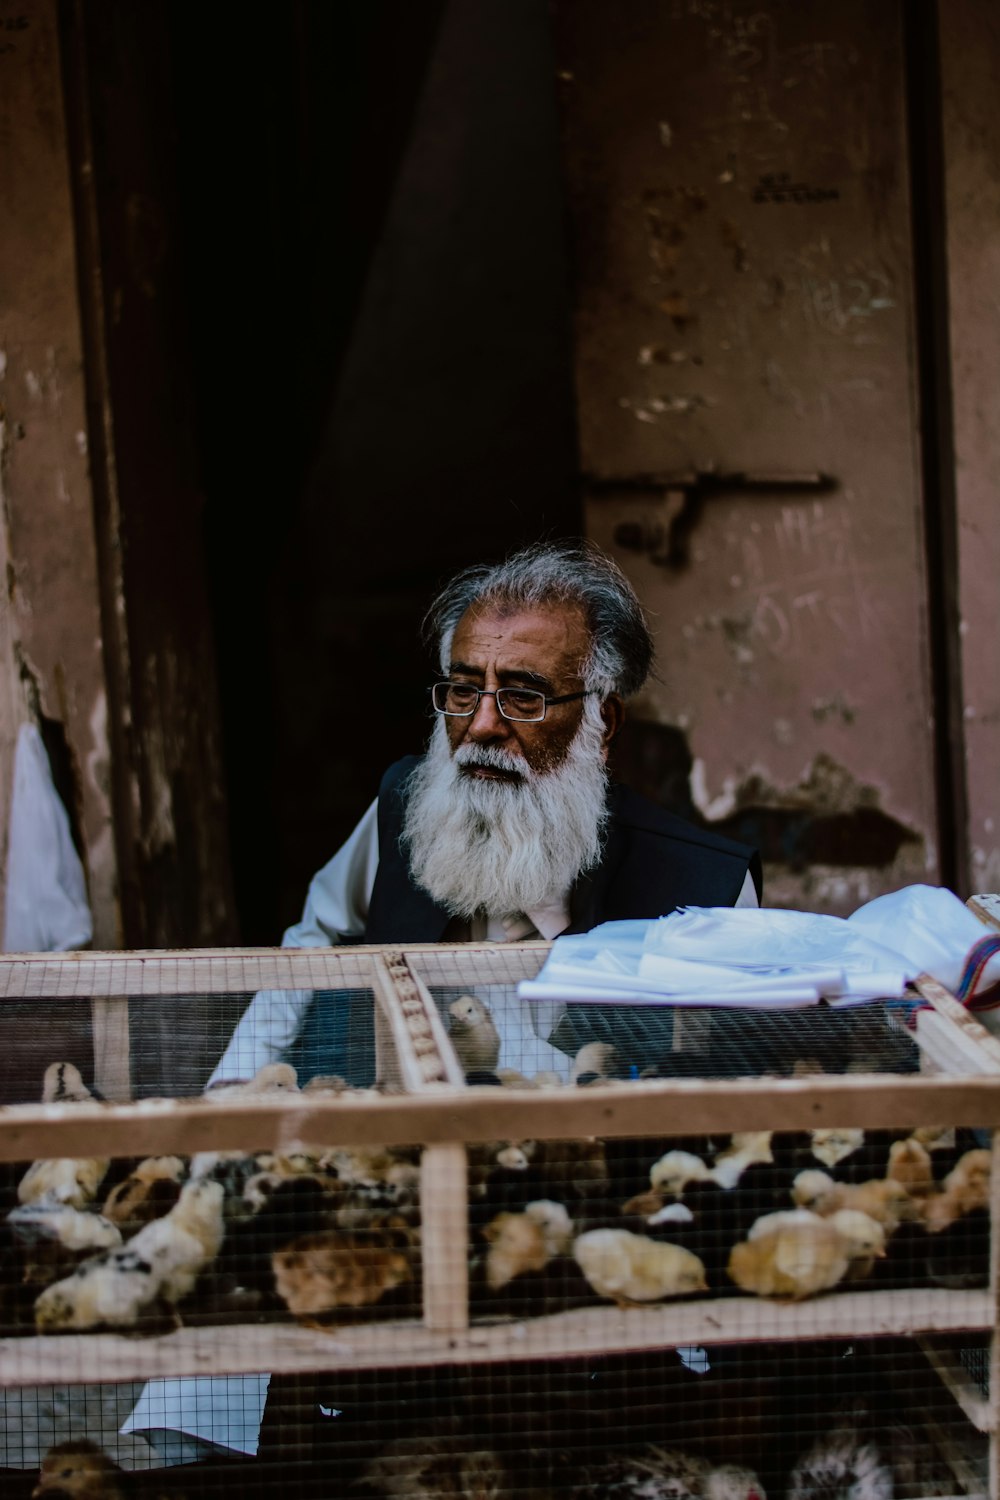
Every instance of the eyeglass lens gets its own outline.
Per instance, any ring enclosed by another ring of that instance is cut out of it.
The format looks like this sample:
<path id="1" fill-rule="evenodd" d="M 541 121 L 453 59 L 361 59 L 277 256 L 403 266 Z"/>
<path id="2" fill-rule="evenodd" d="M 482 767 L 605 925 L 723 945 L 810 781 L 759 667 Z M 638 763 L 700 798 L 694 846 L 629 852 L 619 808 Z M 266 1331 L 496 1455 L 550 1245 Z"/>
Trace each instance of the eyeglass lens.
<path id="1" fill-rule="evenodd" d="M 502 688 L 485 696 L 494 696 L 500 713 L 512 721 L 536 721 L 545 718 L 545 696 L 539 691 L 515 688 Z M 449 683 L 437 683 L 432 690 L 433 705 L 438 712 L 459 716 L 467 716 L 476 712 L 482 692 L 472 684 Z"/>

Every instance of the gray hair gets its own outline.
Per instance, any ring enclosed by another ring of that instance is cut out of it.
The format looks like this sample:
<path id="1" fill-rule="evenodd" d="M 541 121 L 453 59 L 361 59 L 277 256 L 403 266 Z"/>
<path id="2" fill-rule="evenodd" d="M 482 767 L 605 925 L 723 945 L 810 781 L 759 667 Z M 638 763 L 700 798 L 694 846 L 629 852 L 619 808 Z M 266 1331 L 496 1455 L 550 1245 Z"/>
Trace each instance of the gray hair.
<path id="1" fill-rule="evenodd" d="M 626 696 L 640 690 L 649 672 L 653 655 L 652 639 L 639 600 L 621 568 L 592 542 L 582 541 L 534 545 L 517 552 L 499 564 L 474 566 L 454 576 L 433 602 L 424 621 L 425 638 L 438 647 L 442 671 L 449 670 L 451 642 L 458 622 L 469 607 L 497 605 L 503 608 L 530 608 L 559 602 L 580 606 L 590 631 L 591 647 L 580 672 L 586 688 L 603 696 L 613 692 Z"/>

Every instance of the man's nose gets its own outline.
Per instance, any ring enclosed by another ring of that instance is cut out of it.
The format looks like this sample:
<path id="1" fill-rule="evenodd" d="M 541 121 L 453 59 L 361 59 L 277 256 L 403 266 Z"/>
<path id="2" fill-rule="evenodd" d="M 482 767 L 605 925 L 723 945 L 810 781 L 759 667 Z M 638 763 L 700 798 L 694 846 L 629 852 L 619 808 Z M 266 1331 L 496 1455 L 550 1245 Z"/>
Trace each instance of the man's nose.
<path id="1" fill-rule="evenodd" d="M 469 722 L 468 735 L 475 740 L 483 741 L 506 737 L 509 732 L 509 722 L 500 714 L 494 693 L 483 693 Z"/>

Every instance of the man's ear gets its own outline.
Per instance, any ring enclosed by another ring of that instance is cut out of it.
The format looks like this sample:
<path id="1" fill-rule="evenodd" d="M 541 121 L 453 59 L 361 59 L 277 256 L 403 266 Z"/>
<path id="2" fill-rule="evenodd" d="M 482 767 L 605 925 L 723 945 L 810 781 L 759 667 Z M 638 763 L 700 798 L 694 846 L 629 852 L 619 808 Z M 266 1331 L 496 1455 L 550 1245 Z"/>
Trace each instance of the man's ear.
<path id="1" fill-rule="evenodd" d="M 622 699 L 617 693 L 612 693 L 601 703 L 601 716 L 604 723 L 603 746 L 606 755 L 623 725 L 625 716 L 625 707 Z"/>

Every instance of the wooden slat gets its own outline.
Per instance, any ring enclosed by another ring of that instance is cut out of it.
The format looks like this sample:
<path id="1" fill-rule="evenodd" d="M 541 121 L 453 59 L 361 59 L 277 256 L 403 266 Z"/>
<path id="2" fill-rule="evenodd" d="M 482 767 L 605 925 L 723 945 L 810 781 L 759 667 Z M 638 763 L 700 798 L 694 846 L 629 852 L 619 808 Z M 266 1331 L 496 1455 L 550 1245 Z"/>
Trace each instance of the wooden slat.
<path id="1" fill-rule="evenodd" d="M 970 1462 L 961 1434 L 956 1433 L 953 1427 L 941 1420 L 941 1413 L 923 1408 L 916 1408 L 909 1417 L 932 1441 L 960 1487 L 960 1493 L 970 1500 L 983 1494 L 982 1478 L 974 1464 Z M 991 1494 L 990 1500 L 996 1500 Z"/>
<path id="2" fill-rule="evenodd" d="M 465 1332 L 434 1332 L 417 1323 L 375 1323 L 321 1332 L 280 1324 L 193 1328 L 147 1339 L 101 1334 L 0 1340 L 0 1385 L 61 1382 L 99 1371 L 101 1380 L 135 1380 L 168 1375 L 353 1369 L 559 1359 L 679 1346 L 911 1335 L 919 1331 L 982 1330 L 989 1326 L 990 1302 L 986 1292 L 932 1290 L 835 1294 L 796 1304 L 774 1304 L 750 1297 L 633 1308 L 597 1307 L 490 1325 L 475 1324 Z"/>
<path id="3" fill-rule="evenodd" d="M 464 1333 L 468 1326 L 468 1177 L 466 1151 L 460 1144 L 430 1146 L 421 1155 L 421 1218 L 424 1326 L 431 1332 L 450 1335 Z"/>
<path id="4" fill-rule="evenodd" d="M 436 1003 L 420 974 L 406 960 L 407 968 L 410 978 L 423 1004 L 424 1010 L 442 1065 L 443 1074 L 448 1083 L 460 1088 L 464 1087 L 465 1077 L 464 1071 L 457 1057 Z"/>
<path id="5" fill-rule="evenodd" d="M 956 1042 L 960 1045 L 967 1045 L 971 1064 L 976 1055 L 988 1057 L 994 1065 L 994 1071 L 1000 1072 L 1000 1040 L 990 1034 L 976 1018 L 948 990 L 929 975 L 921 974 L 915 982 L 918 992 L 957 1030 Z M 958 1043 L 959 1034 L 963 1042 Z"/>
<path id="6" fill-rule="evenodd" d="M 1000 1124 L 1000 1082 L 993 1075 L 961 1078 L 912 1075 L 824 1075 L 801 1079 L 632 1081 L 624 1084 L 540 1091 L 482 1087 L 459 1090 L 444 1086 L 425 1096 L 249 1098 L 214 1105 L 201 1100 L 146 1100 L 130 1105 L 13 1105 L 0 1108 L 0 1160 L 17 1161 L 40 1156 L 150 1154 L 189 1154 L 204 1150 L 277 1149 L 291 1138 L 327 1145 L 427 1144 L 498 1139 L 566 1139 L 584 1136 L 624 1137 L 774 1128 L 790 1130 L 852 1124 L 866 1128 L 911 1128 L 931 1121 L 988 1129 Z"/>
<path id="7" fill-rule="evenodd" d="M 419 1093 L 423 1085 L 423 1078 L 418 1059 L 413 1050 L 410 1037 L 399 1006 L 395 988 L 384 959 L 381 955 L 373 960 L 373 984 L 376 1003 L 391 1036 L 396 1055 L 396 1060 L 404 1087 L 413 1092 Z"/>
<path id="8" fill-rule="evenodd" d="M 972 895 L 966 903 L 969 909 L 987 926 L 1000 931 L 1000 894 L 984 894 Z"/>
<path id="9" fill-rule="evenodd" d="M 927 1335 L 919 1335 L 916 1342 L 970 1422 L 981 1432 L 987 1433 L 993 1431 L 995 1420 L 991 1402 L 983 1398 L 973 1380 L 957 1358 L 950 1343 L 942 1343 Z"/>
<path id="10" fill-rule="evenodd" d="M 971 1036 L 947 1017 L 934 1010 L 917 1012 L 916 1039 L 921 1052 L 922 1067 L 926 1058 L 932 1061 L 941 1072 L 953 1076 L 988 1075 L 1000 1073 L 1000 1062 L 995 1059 Z"/>
<path id="11" fill-rule="evenodd" d="M 373 959 L 386 951 L 381 944 L 324 948 L 244 948 L 107 952 L 84 951 L 61 954 L 8 954 L 0 956 L 0 999 L 58 995 L 86 997 L 127 993 L 133 996 L 230 992 L 263 988 L 369 988 Z M 470 981 L 496 982 L 499 968 L 505 981 L 535 976 L 552 944 L 540 941 L 531 943 L 471 945 L 458 944 L 408 945 L 406 950 L 432 984 L 439 972 L 449 973 L 458 964 Z"/>
<path id="12" fill-rule="evenodd" d="M 94 1065 L 94 1082 L 98 1091 L 104 1098 L 114 1101 L 129 1101 L 132 1096 L 130 1068 L 129 1003 L 127 996 L 95 997 L 91 1001 Z"/>

